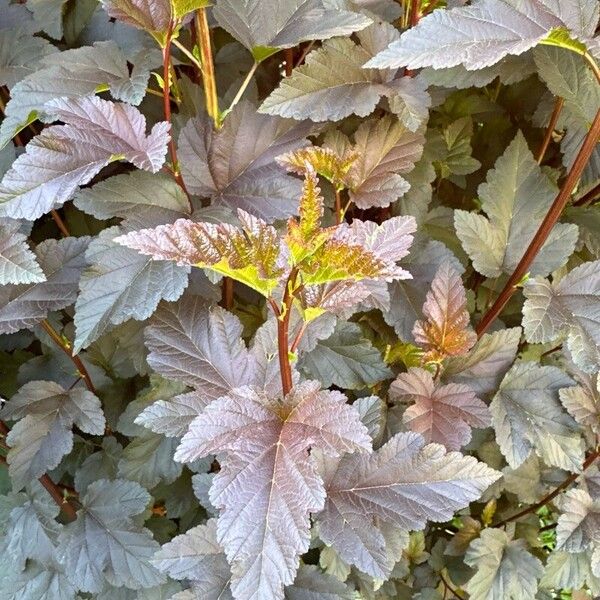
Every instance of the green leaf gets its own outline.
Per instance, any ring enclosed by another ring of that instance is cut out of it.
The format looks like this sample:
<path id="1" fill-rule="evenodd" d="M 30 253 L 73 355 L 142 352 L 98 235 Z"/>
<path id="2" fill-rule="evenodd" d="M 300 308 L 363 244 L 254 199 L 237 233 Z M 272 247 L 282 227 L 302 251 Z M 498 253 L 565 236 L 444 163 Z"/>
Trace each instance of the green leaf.
<path id="1" fill-rule="evenodd" d="M 520 131 L 487 175 L 487 182 L 479 186 L 479 195 L 482 201 L 482 208 L 488 217 L 456 209 L 454 220 L 456 231 L 464 249 L 469 255 L 476 270 L 487 277 L 495 277 L 513 272 L 528 247 L 554 199 L 558 190 L 553 181 L 540 170 L 523 135 Z M 564 264 L 574 249 L 578 234 L 577 228 L 570 224 L 559 224 L 554 227 L 548 239 L 530 267 L 531 275 L 546 275 Z"/>
<path id="2" fill-rule="evenodd" d="M 497 441 L 511 468 L 518 468 L 534 450 L 546 464 L 577 472 L 581 470 L 584 457 L 583 444 L 576 422 L 564 411 L 558 397 L 558 390 L 573 386 L 573 381 L 562 371 L 556 367 L 540 366 L 530 362 L 522 362 L 514 365 L 505 376 L 490 406 Z"/>
<path id="3" fill-rule="evenodd" d="M 484 529 L 479 537 L 471 543 L 465 557 L 465 563 L 477 570 L 468 582 L 465 588 L 468 592 L 471 600 L 535 600 L 538 584 L 538 579 L 543 575 L 543 567 L 541 561 L 528 552 L 524 540 L 510 540 L 508 536 L 502 529 Z"/>
<path id="4" fill-rule="evenodd" d="M 173 14 L 176 19 L 180 19 L 190 13 L 200 9 L 205 8 L 214 4 L 209 0 L 170 0 L 173 10 Z"/>
<path id="5" fill-rule="evenodd" d="M 354 323 L 339 321 L 334 332 L 329 338 L 319 341 L 314 349 L 307 353 L 302 355 L 298 367 L 309 376 L 319 379 L 325 388 L 334 385 L 342 388 L 353 389 L 362 388 L 376 383 L 391 376 L 391 372 L 385 365 L 380 353 L 368 340 L 363 337 L 359 326 Z"/>

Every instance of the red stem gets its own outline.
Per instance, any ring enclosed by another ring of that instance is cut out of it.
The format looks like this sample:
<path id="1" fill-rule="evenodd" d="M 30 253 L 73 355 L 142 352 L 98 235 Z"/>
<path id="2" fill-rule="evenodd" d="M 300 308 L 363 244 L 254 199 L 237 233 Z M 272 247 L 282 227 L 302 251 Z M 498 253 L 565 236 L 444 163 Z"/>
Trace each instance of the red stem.
<path id="1" fill-rule="evenodd" d="M 496 527 L 501 527 L 526 515 L 536 511 L 550 502 L 560 493 L 568 487 L 588 468 L 600 457 L 600 447 L 587 457 L 583 464 L 582 473 L 574 473 L 569 476 L 550 493 L 545 496 L 538 502 L 492 526 Z"/>
<path id="2" fill-rule="evenodd" d="M 291 314 L 293 299 L 292 292 L 298 272 L 297 269 L 292 269 L 286 285 L 283 300 L 282 308 L 277 317 L 278 347 L 278 354 L 282 384 L 282 388 L 284 396 L 288 394 L 292 389 L 293 384 L 290 360 L 289 359 L 289 323 Z"/>
<path id="3" fill-rule="evenodd" d="M 294 62 L 294 52 L 293 48 L 288 48 L 284 50 L 285 71 L 286 77 L 291 76 L 293 70 Z"/>
<path id="4" fill-rule="evenodd" d="M 564 105 L 564 99 L 557 96 L 554 107 L 545 135 L 543 142 L 539 150 L 536 163 L 541 164 L 543 160 L 552 138 L 552 135 L 556 127 L 557 122 Z"/>
<path id="5" fill-rule="evenodd" d="M 481 337 L 501 312 L 516 290 L 518 285 L 527 273 L 533 261 L 545 243 L 552 229 L 560 217 L 590 157 L 594 150 L 600 134 L 600 110 L 599 110 L 561 189 L 555 200 L 522 258 L 493 305 L 483 316 L 476 329 L 477 335 Z"/>
<path id="6" fill-rule="evenodd" d="M 71 344 L 62 338 L 54 328 L 50 324 L 47 320 L 43 320 L 41 325 L 51 338 L 70 359 L 74 364 L 79 374 L 83 380 L 88 390 L 96 395 L 96 391 L 88 371 L 79 356 L 72 354 Z"/>
<path id="7" fill-rule="evenodd" d="M 410 26 L 413 27 L 417 25 L 420 19 L 420 0 L 411 0 L 410 17 Z"/>
<path id="8" fill-rule="evenodd" d="M 170 71 L 171 49 L 172 38 L 174 23 L 171 21 L 167 34 L 164 48 L 162 49 L 163 65 L 163 108 L 165 120 L 171 125 L 170 140 L 168 145 L 172 166 L 172 173 L 173 177 L 183 190 L 187 196 L 190 213 L 193 209 L 190 197 L 180 172 L 179 167 L 175 142 L 172 130 L 170 87 Z"/>

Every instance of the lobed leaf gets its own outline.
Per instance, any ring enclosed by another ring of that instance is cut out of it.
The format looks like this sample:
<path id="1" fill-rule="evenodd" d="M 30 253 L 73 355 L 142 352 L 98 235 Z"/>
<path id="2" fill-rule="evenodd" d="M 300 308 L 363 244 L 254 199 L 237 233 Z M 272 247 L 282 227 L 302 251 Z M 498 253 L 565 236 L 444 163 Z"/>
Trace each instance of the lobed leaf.
<path id="1" fill-rule="evenodd" d="M 105 421 L 99 399 L 89 391 L 76 388 L 67 391 L 61 386 L 51 381 L 33 381 L 24 385 L 0 411 L 0 418 L 18 421 L 7 436 L 7 442 L 10 447 L 7 460 L 14 489 L 18 490 L 48 471 L 57 467 L 63 457 L 70 452 L 73 446 L 73 425 L 90 434 L 101 435 L 104 431 Z"/>
<path id="2" fill-rule="evenodd" d="M 583 461 L 583 444 L 575 422 L 563 409 L 558 397 L 558 390 L 573 386 L 573 381 L 562 371 L 556 367 L 540 366 L 530 362 L 522 362 L 514 365 L 505 376 L 490 406 L 493 425 L 496 431 L 496 438 L 501 450 L 510 466 L 517 469 L 534 450 L 548 464 L 576 472 L 580 471 Z"/>
<path id="3" fill-rule="evenodd" d="M 466 354 L 476 342 L 476 336 L 469 326 L 469 314 L 466 308 L 466 295 L 460 276 L 448 263 L 444 263 L 437 272 L 423 306 L 423 315 L 426 321 L 417 321 L 413 328 L 413 335 L 417 344 L 421 346 L 426 352 L 424 360 L 438 361 L 448 356 L 458 356 Z"/>
<path id="4" fill-rule="evenodd" d="M 541 170 L 529 149 L 523 134 L 519 132 L 492 169 L 488 171 L 487 182 L 481 185 L 478 190 L 482 203 L 482 208 L 489 218 L 475 213 L 459 210 L 455 211 L 454 221 L 456 232 L 475 269 L 487 277 L 497 277 L 503 274 L 512 274 L 527 249 L 559 190 L 552 180 Z M 573 252 L 578 236 L 577 227 L 571 224 L 557 224 L 552 230 L 547 240 L 530 267 L 531 275 L 546 275 L 562 266 Z"/>
<path id="5" fill-rule="evenodd" d="M 0 285 L 15 284 L 24 284 L 39 283 L 45 281 L 46 277 L 37 261 L 35 256 L 29 247 L 26 240 L 26 236 L 18 232 L 18 227 L 14 224 L 8 224 L 5 226 L 0 225 Z"/>
<path id="6" fill-rule="evenodd" d="M 536 596 L 538 581 L 544 571 L 541 561 L 527 551 L 524 540 L 510 540 L 507 534 L 502 530 L 489 528 L 482 531 L 479 538 L 475 539 L 470 545 L 464 560 L 470 566 L 476 569 L 475 573 L 467 583 L 466 588 L 473 600 L 533 600 Z"/>
<path id="7" fill-rule="evenodd" d="M 575 268 L 559 281 L 551 284 L 545 280 L 537 278 L 526 282 L 524 288 L 526 300 L 523 309 L 523 325 L 525 336 L 530 343 L 543 343 L 553 341 L 562 333 L 567 333 L 567 344 L 575 362 L 579 367 L 589 372 L 596 370 L 600 360 L 600 283 L 600 260 L 583 264 Z"/>
<path id="8" fill-rule="evenodd" d="M 34 220 L 70 199 L 80 185 L 87 183 L 105 166 L 117 158 L 125 158 L 139 168 L 155 172 L 163 165 L 168 139 L 169 126 L 166 122 L 155 125 L 150 135 L 145 135 L 146 122 L 144 116 L 132 106 L 120 103 L 114 103 L 94 97 L 78 99 L 57 99 L 46 103 L 47 109 L 66 124 L 50 127 L 34 138 L 26 147 L 26 152 L 17 159 L 0 184 L 0 208 L 8 217 Z"/>
<path id="9" fill-rule="evenodd" d="M 432 375 L 426 370 L 419 368 L 410 368 L 407 373 L 401 373 L 390 386 L 390 397 L 400 399 L 406 404 L 411 403 L 403 414 L 403 422 L 412 431 L 421 434 L 428 443 L 433 442 L 442 444 L 449 450 L 458 450 L 471 440 L 471 427 L 483 428 L 490 425 L 491 420 L 488 408 L 468 386 L 459 384 L 436 385 Z"/>
<path id="10" fill-rule="evenodd" d="M 309 513 L 322 509 L 325 496 L 323 484 L 309 455 L 309 448 L 319 448 L 331 454 L 369 449 L 370 440 L 354 409 L 345 404 L 345 397 L 338 392 L 320 391 L 319 383 L 308 381 L 299 384 L 282 400 L 269 397 L 248 387 L 239 388 L 211 403 L 192 424 L 176 453 L 176 460 L 188 462 L 211 453 L 225 454 L 221 470 L 215 477 L 210 494 L 211 502 L 221 510 L 217 533 L 232 568 L 232 591 L 236 599 L 253 598 L 284 598 L 283 587 L 292 583 L 299 563 L 299 556 L 309 548 Z M 248 477 L 255 483 L 250 487 Z"/>
<path id="11" fill-rule="evenodd" d="M 454 511 L 464 507 L 481 495 L 500 475 L 482 463 L 454 452 L 446 454 L 445 449 L 437 444 L 425 445 L 425 440 L 416 433 L 401 433 L 396 435 L 374 454 L 342 457 L 339 461 L 326 460 L 323 468 L 327 497 L 324 509 L 317 517 L 321 539 L 335 548 L 344 560 L 376 578 L 387 578 L 392 568 L 386 550 L 386 530 L 391 527 L 406 531 L 423 529 L 427 520 L 444 521 L 451 517 Z"/>
<path id="12" fill-rule="evenodd" d="M 567 28 L 577 37 L 592 37 L 600 12 L 593 2 L 586 0 L 523 0 L 519 2 L 507 2 L 503 0 L 478 0 L 473 5 L 445 10 L 436 10 L 422 19 L 417 26 L 407 31 L 397 40 L 367 63 L 367 68 L 396 68 L 404 66 L 410 69 L 424 67 L 447 68 L 461 64 L 469 70 L 481 69 L 495 64 L 508 55 L 520 55 L 544 40 L 556 29 Z"/>
<path id="13" fill-rule="evenodd" d="M 132 589 L 152 586 L 161 583 L 165 578 L 150 564 L 150 559 L 159 547 L 148 530 L 138 525 L 133 518 L 143 512 L 151 497 L 139 484 L 121 479 L 110 481 L 100 479 L 92 483 L 81 497 L 77 520 L 66 525 L 59 538 L 59 554 L 64 562 L 66 574 L 71 582 L 80 590 L 99 593 L 107 582 Z"/>

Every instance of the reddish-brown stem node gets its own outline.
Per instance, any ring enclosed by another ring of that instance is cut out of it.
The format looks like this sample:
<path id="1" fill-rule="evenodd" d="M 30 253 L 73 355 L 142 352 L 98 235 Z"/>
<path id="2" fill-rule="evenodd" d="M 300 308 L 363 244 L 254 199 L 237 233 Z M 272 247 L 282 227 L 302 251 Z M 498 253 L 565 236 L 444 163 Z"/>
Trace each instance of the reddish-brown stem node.
<path id="1" fill-rule="evenodd" d="M 294 52 L 293 48 L 288 48 L 284 50 L 285 75 L 287 77 L 291 76 L 293 70 L 294 64 Z"/>
<path id="2" fill-rule="evenodd" d="M 79 375 L 80 375 L 89 391 L 96 394 L 96 390 L 95 389 L 88 371 L 79 356 L 73 354 L 71 344 L 62 337 L 52 326 L 46 319 L 40 323 L 41 325 L 46 332 L 62 351 L 68 356 L 75 366 Z"/>
<path id="3" fill-rule="evenodd" d="M 560 217 L 578 181 L 594 150 L 600 135 L 600 110 L 599 110 L 570 170 L 557 196 L 516 268 L 510 277 L 494 303 L 484 315 L 476 328 L 477 335 L 481 337 L 502 311 L 527 273 L 533 261 L 543 246 L 554 226 Z"/>
<path id="4" fill-rule="evenodd" d="M 278 354 L 283 394 L 284 396 L 290 393 L 293 384 L 290 360 L 289 331 L 289 324 L 291 315 L 293 299 L 293 293 L 298 271 L 295 267 L 291 272 L 287 281 L 282 304 L 282 308 L 277 319 L 278 345 Z"/>
<path id="5" fill-rule="evenodd" d="M 555 103 L 553 111 L 545 133 L 544 139 L 541 145 L 536 158 L 538 164 L 542 163 L 547 150 L 552 139 L 552 135 L 556 127 L 560 114 L 564 105 L 564 99 L 560 97 L 557 97 Z"/>
<path id="6" fill-rule="evenodd" d="M 417 25 L 420 19 L 420 0 L 411 0 L 410 13 L 410 26 L 413 27 Z"/>
<path id="7" fill-rule="evenodd" d="M 493 525 L 493 527 L 501 527 L 526 515 L 534 512 L 541 508 L 550 502 L 563 491 L 567 488 L 588 468 L 600 457 L 600 448 L 598 448 L 589 455 L 584 461 L 581 473 L 574 473 L 570 475 L 559 485 L 551 492 L 544 496 L 540 501 L 505 519 Z"/>
<path id="8" fill-rule="evenodd" d="M 222 282 L 222 291 L 221 306 L 227 310 L 231 310 L 233 308 L 234 292 L 234 280 L 229 277 L 223 277 Z"/>

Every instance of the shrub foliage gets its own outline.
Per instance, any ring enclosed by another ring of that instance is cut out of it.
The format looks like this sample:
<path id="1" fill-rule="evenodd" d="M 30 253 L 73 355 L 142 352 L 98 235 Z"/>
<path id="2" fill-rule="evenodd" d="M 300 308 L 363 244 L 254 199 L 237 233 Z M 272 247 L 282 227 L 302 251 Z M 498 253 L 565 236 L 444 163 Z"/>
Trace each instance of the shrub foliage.
<path id="1" fill-rule="evenodd" d="M 215 0 L 0 0 L 0 461 L 0 599 L 347 600 L 511 600 L 600 596 L 600 299 L 600 49 L 598 0 Z"/>

